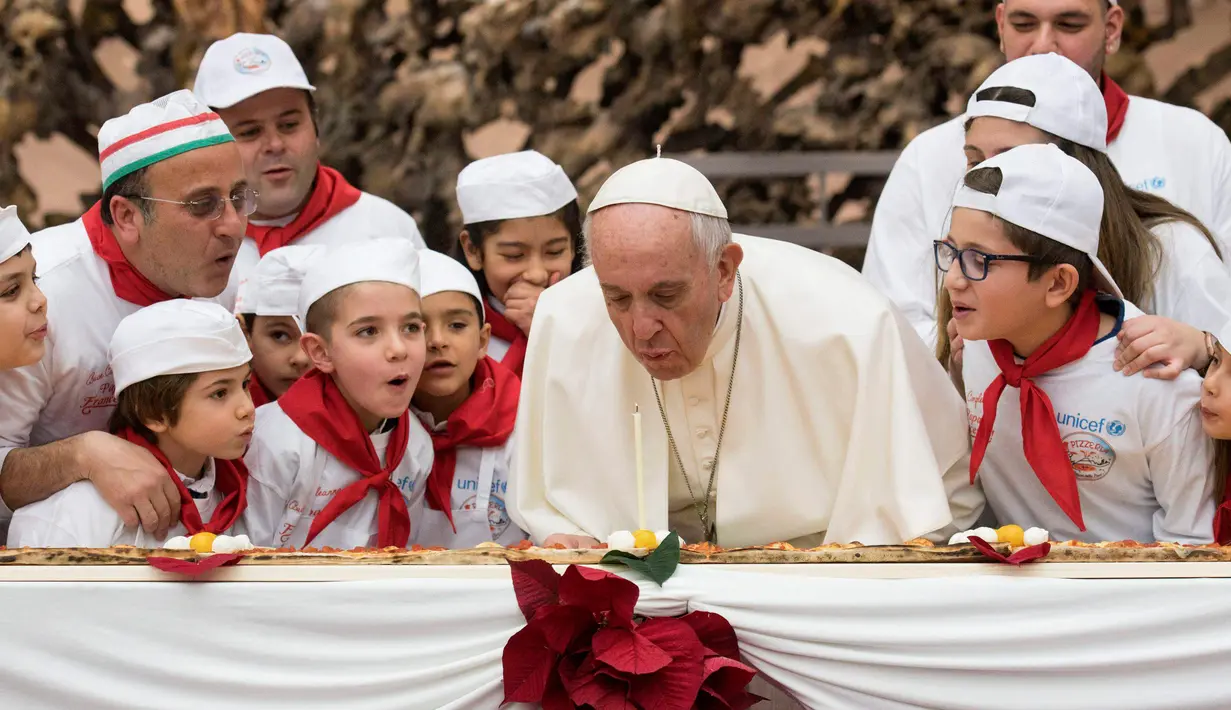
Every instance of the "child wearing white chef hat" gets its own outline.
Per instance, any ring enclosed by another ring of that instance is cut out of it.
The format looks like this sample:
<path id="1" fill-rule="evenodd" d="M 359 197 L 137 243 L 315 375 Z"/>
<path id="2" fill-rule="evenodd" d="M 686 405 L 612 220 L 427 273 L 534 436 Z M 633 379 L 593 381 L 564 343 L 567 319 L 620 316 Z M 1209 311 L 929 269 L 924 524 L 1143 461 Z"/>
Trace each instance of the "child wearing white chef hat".
<path id="1" fill-rule="evenodd" d="M 275 406 L 261 407 L 247 460 L 252 472 L 252 501 L 246 521 L 256 544 L 298 548 L 310 545 L 340 548 L 406 546 L 412 529 L 411 514 L 422 506 L 423 484 L 432 464 L 431 438 L 408 410 L 425 358 L 418 252 L 404 239 L 378 239 L 331 250 L 311 262 L 304 275 L 298 299 L 298 316 L 306 328 L 300 342 L 314 365 L 279 398 Z"/>
<path id="2" fill-rule="evenodd" d="M 520 381 L 516 375 L 486 354 L 491 327 L 483 319 L 483 298 L 476 279 L 466 267 L 442 254 L 425 250 L 419 253 L 423 276 L 421 295 L 426 332 L 427 357 L 412 403 L 414 411 L 431 433 L 435 456 L 426 491 L 426 509 L 414 535 L 416 544 L 462 548 L 493 541 L 509 546 L 527 537 L 511 520 L 505 503 L 512 456 Z"/>
<path id="3" fill-rule="evenodd" d="M 241 459 L 253 432 L 253 405 L 247 393 L 251 354 L 239 324 L 227 310 L 214 303 L 176 299 L 146 307 L 121 320 L 110 343 L 110 359 L 118 401 L 109 421 L 112 433 L 149 451 L 163 466 L 180 496 L 180 522 L 170 530 L 174 536 L 236 532 L 246 504 L 248 472 Z M 89 481 L 80 481 L 43 500 L 15 511 L 10 531 L 9 545 L 36 547 L 104 547 L 121 544 L 148 547 L 162 546 L 139 527 L 129 527 Z"/>
<path id="4" fill-rule="evenodd" d="M 235 308 L 253 353 L 253 376 L 250 391 L 255 406 L 259 407 L 277 399 L 309 368 L 310 362 L 300 343 L 302 331 L 299 315 L 299 295 L 303 278 L 311 262 L 325 252 L 327 248 L 317 245 L 293 245 L 272 250 L 261 258 L 252 276 L 240 286 L 237 294 Z"/>
<path id="5" fill-rule="evenodd" d="M 45 350 L 45 339 L 47 335 L 47 301 L 35 281 L 35 263 L 30 244 L 29 233 L 19 219 L 15 205 L 0 209 L 0 370 L 7 370 L 33 364 L 41 359 Z"/>
<path id="6" fill-rule="evenodd" d="M 457 179 L 457 198 L 465 226 L 459 237 L 460 253 L 476 277 L 492 331 L 489 354 L 520 376 L 522 370 L 528 333 L 540 292 L 581 267 L 581 213 L 576 190 L 561 167 L 537 151 L 524 151 L 477 160 L 462 170 Z"/>
<path id="7" fill-rule="evenodd" d="M 953 305 L 958 332 L 966 342 L 961 370 L 974 440 L 970 467 L 972 483 L 977 472 L 989 505 L 1001 523 L 1048 529 L 1053 539 L 1209 542 L 1214 511 L 1211 453 L 1198 419 L 1199 382 L 1194 375 L 1171 382 L 1123 377 L 1113 371 L 1117 333 L 1124 320 L 1141 312 L 1124 299 L 1097 256 L 1104 197 L 1097 177 L 1079 161 L 1046 144 L 1019 146 L 979 164 L 967 174 L 955 195 L 948 238 L 934 243 L 936 262 Z"/>

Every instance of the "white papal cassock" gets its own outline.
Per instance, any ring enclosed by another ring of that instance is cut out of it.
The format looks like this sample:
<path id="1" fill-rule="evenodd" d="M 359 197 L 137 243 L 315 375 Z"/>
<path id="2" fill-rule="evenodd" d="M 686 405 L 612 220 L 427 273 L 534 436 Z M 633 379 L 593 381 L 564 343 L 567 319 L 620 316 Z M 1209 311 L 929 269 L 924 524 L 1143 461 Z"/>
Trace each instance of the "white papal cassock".
<path id="1" fill-rule="evenodd" d="M 854 270 L 827 256 L 787 243 L 736 234 L 745 256 L 740 268 L 745 299 L 743 328 L 729 414 L 715 485 L 717 543 L 728 547 L 783 541 L 858 541 L 868 544 L 897 543 L 950 525 L 971 523 L 983 506 L 981 493 L 968 484 L 964 401 L 904 318 Z M 519 440 L 509 494 L 513 519 L 538 542 L 553 533 L 585 534 L 604 540 L 612 531 L 637 527 L 633 418 L 634 405 L 640 405 L 644 432 L 647 523 L 651 529 L 675 529 L 687 541 L 699 541 L 703 532 L 678 466 L 673 464 L 649 375 L 625 347 L 609 318 L 593 268 L 587 268 L 546 291 L 538 302 L 524 373 L 518 423 Z M 694 491 L 702 496 L 712 467 L 735 347 L 738 288 L 723 308 L 706 360 L 694 373 L 661 385 L 669 422 Z"/>

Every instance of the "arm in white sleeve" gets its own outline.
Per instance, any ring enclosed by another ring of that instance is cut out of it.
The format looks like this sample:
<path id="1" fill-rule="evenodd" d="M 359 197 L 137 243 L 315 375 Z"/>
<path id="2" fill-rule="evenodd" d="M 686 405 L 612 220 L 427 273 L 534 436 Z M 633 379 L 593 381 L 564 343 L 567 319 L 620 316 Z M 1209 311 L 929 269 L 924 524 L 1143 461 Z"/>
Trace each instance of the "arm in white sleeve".
<path id="1" fill-rule="evenodd" d="M 1231 272 L 1206 238 L 1197 229 L 1185 223 L 1171 222 L 1151 228 L 1159 236 L 1164 248 L 1163 260 L 1155 284 L 1153 314 L 1179 321 L 1204 331 L 1219 333 L 1231 317 Z M 1224 256 L 1231 264 L 1231 253 Z"/>
<path id="2" fill-rule="evenodd" d="M 924 201 L 929 193 L 924 186 L 925 175 L 917 140 L 907 146 L 895 164 L 877 202 L 862 270 L 862 274 L 872 285 L 889 298 L 906 317 L 925 344 L 934 347 L 936 340 L 936 281 L 933 275 L 932 241 L 941 236 L 928 233 Z"/>
<path id="3" fill-rule="evenodd" d="M 1206 225 L 1213 233 L 1223 247 L 1223 261 L 1231 265 L 1231 254 L 1227 253 L 1231 244 L 1231 140 L 1225 132 L 1211 122 L 1211 148 L 1212 164 L 1216 172 L 1211 194 L 1215 202 L 1213 206 L 1213 223 Z"/>
<path id="4" fill-rule="evenodd" d="M 21 368 L 0 372 L 0 520 L 7 519 L 13 510 L 45 498 L 84 478 L 85 474 L 76 455 L 77 436 L 33 448 L 29 446 L 31 433 L 52 393 L 54 377 L 49 367 L 53 357 L 50 343 L 44 357 L 39 363 Z"/>
<path id="5" fill-rule="evenodd" d="M 253 544 L 262 547 L 280 547 L 280 524 L 287 508 L 289 491 L 299 468 L 299 452 L 292 447 L 287 447 L 284 439 L 280 440 L 267 418 L 263 428 L 260 414 L 250 446 L 244 460 L 249 472 L 247 503 L 243 517 L 243 523 Z M 311 500 L 302 504 L 310 506 Z"/>
<path id="6" fill-rule="evenodd" d="M 1147 455 L 1148 464 L 1156 498 L 1161 508 L 1154 515 L 1153 525 L 1155 538 L 1160 541 L 1170 541 L 1188 544 L 1205 544 L 1213 540 L 1214 491 L 1213 445 L 1202 429 L 1198 409 L 1190 408 L 1170 430 L 1162 441 L 1153 447 Z"/>

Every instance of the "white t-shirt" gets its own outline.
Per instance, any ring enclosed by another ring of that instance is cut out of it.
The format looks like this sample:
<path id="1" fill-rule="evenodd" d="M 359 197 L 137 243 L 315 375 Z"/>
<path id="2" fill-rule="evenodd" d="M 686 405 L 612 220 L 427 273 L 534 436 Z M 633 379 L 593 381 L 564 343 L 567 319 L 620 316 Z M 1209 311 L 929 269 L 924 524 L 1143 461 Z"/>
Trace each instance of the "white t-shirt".
<path id="1" fill-rule="evenodd" d="M 413 217 L 389 201 L 364 191 L 355 203 L 292 243 L 299 245 L 318 245 L 332 247 L 359 240 L 368 239 L 405 237 L 411 241 L 417 249 L 427 248 Z M 252 273 L 260 259 L 260 253 L 255 240 L 245 237 L 238 252 L 228 285 L 217 301 L 229 309 L 233 309 L 238 288 Z"/>
<path id="2" fill-rule="evenodd" d="M 473 547 L 483 541 L 494 541 L 506 546 L 515 544 L 528 536 L 512 521 L 508 510 L 509 500 L 507 490 L 516 436 L 515 431 L 502 446 L 481 448 L 468 446 L 458 446 L 453 488 L 451 493 L 453 526 L 443 512 L 424 506 L 422 520 L 412 532 L 412 540 L 419 545 L 455 548 Z M 426 428 L 435 431 L 444 429 L 448 422 L 436 424 L 430 414 L 412 409 Z"/>
<path id="3" fill-rule="evenodd" d="M 139 307 L 115 296 L 106 263 L 94 253 L 81 220 L 41 231 L 32 236 L 33 252 L 38 264 L 39 285 L 48 300 L 49 328 L 44 358 L 34 365 L 0 372 L 0 469 L 10 450 L 45 444 L 90 430 L 104 430 L 116 403 L 114 379 L 109 365 L 108 345 L 121 319 L 137 311 Z M 0 502 L 0 528 L 4 528 L 10 513 Z"/>
<path id="4" fill-rule="evenodd" d="M 1045 490 L 1025 458 L 1021 431 L 1020 390 L 1006 386 L 999 400 L 993 432 L 978 474 L 988 504 L 1000 523 L 1046 528 L 1054 540 L 1074 539 L 1091 542 L 1130 539 L 1142 542 L 1169 541 L 1194 544 L 1211 542 L 1214 507 L 1213 447 L 1202 429 L 1199 412 L 1201 378 L 1189 370 L 1174 381 L 1124 376 L 1112 370 L 1118 328 L 1102 339 L 1082 359 L 1034 378 L 1051 400 L 1061 434 L 1076 475 L 1086 532 L 1080 531 Z M 972 442 L 982 417 L 984 391 L 1000 373 L 986 341 L 969 341 L 964 349 L 963 370 Z M 1142 313 L 1130 303 L 1100 297 L 1100 305 L 1130 319 Z"/>
<path id="5" fill-rule="evenodd" d="M 963 115 L 922 133 L 910 142 L 896 163 L 878 201 L 863 269 L 864 276 L 896 304 L 928 345 L 936 344 L 935 310 L 938 281 L 932 250 L 932 240 L 941 239 L 954 192 L 966 170 Z M 1225 257 L 1222 270 L 1231 280 L 1231 142 L 1219 127 L 1197 111 L 1133 96 L 1120 134 L 1107 151 L 1127 185 L 1160 196 L 1189 211 L 1215 234 Z M 1162 305 L 1200 296 L 1182 291 L 1188 268 L 1176 268 L 1160 274 L 1155 290 Z M 1200 307 L 1180 305 L 1176 312 L 1160 309 L 1157 314 L 1179 319 Z M 1209 290 L 1215 297 L 1229 285 L 1225 282 Z M 1204 258 L 1204 250 L 1194 258 Z"/>
<path id="6" fill-rule="evenodd" d="M 163 543 L 150 537 L 140 526 L 127 527 L 118 514 L 101 496 L 91 482 L 80 481 L 45 499 L 21 508 L 14 513 L 10 528 L 9 545 L 13 547 L 79 547 L 100 548 L 118 545 L 159 548 Z M 216 478 L 214 463 L 211 458 L 205 472 L 199 479 L 192 480 L 177 472 L 192 496 L 202 520 L 208 522 L 224 496 L 215 488 Z M 178 523 L 167 533 L 169 537 L 189 534 L 182 523 Z M 232 535 L 243 534 L 242 522 L 238 521 L 227 532 Z"/>
<path id="7" fill-rule="evenodd" d="M 254 546 L 303 548 L 313 519 L 342 488 L 361 479 L 361 475 L 338 460 L 300 430 L 276 402 L 257 411 L 253 438 L 245 460 L 250 472 L 247 507 L 244 522 Z M 401 489 L 410 513 L 412 540 L 415 524 L 421 519 L 426 477 L 432 468 L 433 454 L 430 436 L 412 416 L 406 454 L 390 477 Z M 341 549 L 376 546 L 378 530 L 378 493 L 370 490 L 365 498 L 332 521 L 312 542 L 313 548 L 328 546 Z M 391 433 L 370 434 L 374 448 L 383 463 Z"/>

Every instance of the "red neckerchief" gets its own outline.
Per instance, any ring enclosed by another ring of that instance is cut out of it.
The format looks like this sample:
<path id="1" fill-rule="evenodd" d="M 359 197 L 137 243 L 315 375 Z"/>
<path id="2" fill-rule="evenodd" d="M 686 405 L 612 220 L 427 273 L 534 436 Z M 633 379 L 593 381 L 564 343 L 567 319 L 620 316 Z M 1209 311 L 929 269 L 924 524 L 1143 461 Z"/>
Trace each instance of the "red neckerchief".
<path id="1" fill-rule="evenodd" d="M 107 264 L 113 288 L 116 296 L 135 305 L 143 307 L 177 298 L 164 292 L 133 267 L 123 253 L 111 229 L 103 223 L 101 216 L 101 202 L 96 202 L 81 218 L 94 251 Z"/>
<path id="2" fill-rule="evenodd" d="M 434 462 L 427 484 L 426 501 L 432 509 L 444 511 L 454 529 L 451 500 L 451 492 L 455 478 L 458 446 L 482 447 L 502 446 L 513 432 L 519 399 L 520 381 L 507 367 L 487 356 L 477 363 L 473 376 L 476 388 L 457 410 L 448 419 L 445 431 L 432 431 Z"/>
<path id="3" fill-rule="evenodd" d="M 1213 526 L 1214 530 L 1214 540 L 1217 544 L 1224 545 L 1231 544 L 1231 485 L 1224 492 L 1223 499 L 1216 509 Z"/>
<path id="4" fill-rule="evenodd" d="M 379 493 L 378 524 L 378 547 L 405 547 L 409 539 L 411 525 L 407 506 L 400 490 L 390 476 L 405 456 L 409 435 L 409 414 L 399 417 L 386 450 L 386 465 L 382 467 L 369 435 L 360 422 L 358 416 L 344 398 L 332 377 L 314 368 L 297 380 L 277 402 L 290 419 L 308 436 L 342 463 L 360 475 L 361 479 L 342 488 L 316 516 L 308 532 L 305 547 L 330 523 L 365 497 L 370 489 Z"/>
<path id="5" fill-rule="evenodd" d="M 1108 146 L 1116 139 L 1124 123 L 1128 109 L 1130 98 L 1117 83 L 1105 73 L 1102 76 L 1102 91 L 1105 101 L 1108 120 L 1108 129 L 1106 139 Z"/>
<path id="6" fill-rule="evenodd" d="M 331 168 L 318 164 L 313 190 L 307 202 L 295 219 L 285 226 L 258 226 L 249 222 L 246 234 L 256 241 L 261 257 L 274 249 L 288 245 L 355 203 L 361 196 L 361 191 L 349 184 L 339 172 Z"/>
<path id="7" fill-rule="evenodd" d="M 203 523 L 195 501 L 180 476 L 176 472 L 163 452 L 131 429 L 126 427 L 115 435 L 120 438 L 140 446 L 150 452 L 161 463 L 178 490 L 181 503 L 180 520 L 191 536 L 204 531 L 217 535 L 223 534 L 235 524 L 246 507 L 246 489 L 249 472 L 241 458 L 231 461 L 214 459 L 215 475 L 215 486 L 223 495 L 208 523 Z"/>
<path id="8" fill-rule="evenodd" d="M 991 437 L 997 411 L 998 401 L 1006 385 L 1020 389 L 1020 399 L 1023 445 L 1025 456 L 1040 481 L 1061 509 L 1081 530 L 1085 530 L 1076 478 L 1065 446 L 1061 438 L 1051 402 L 1046 393 L 1033 382 L 1033 378 L 1082 358 L 1092 347 L 1098 333 L 1100 314 L 1093 289 L 1084 294 L 1073 315 L 1064 326 L 1045 342 L 1021 364 L 1016 363 L 1012 346 L 1007 340 L 991 340 L 988 344 L 1001 372 L 985 390 L 983 398 L 983 414 L 974 443 L 970 464 L 970 476 L 973 483 Z"/>
<path id="9" fill-rule="evenodd" d="M 254 408 L 258 408 L 264 405 L 277 400 L 277 398 L 270 393 L 259 380 L 255 372 L 253 372 L 250 379 L 249 392 Z"/>
<path id="10" fill-rule="evenodd" d="M 510 343 L 508 351 L 500 362 L 518 377 L 522 375 L 528 339 L 525 333 L 485 301 L 484 305 L 486 322 L 490 323 L 493 336 Z"/>

